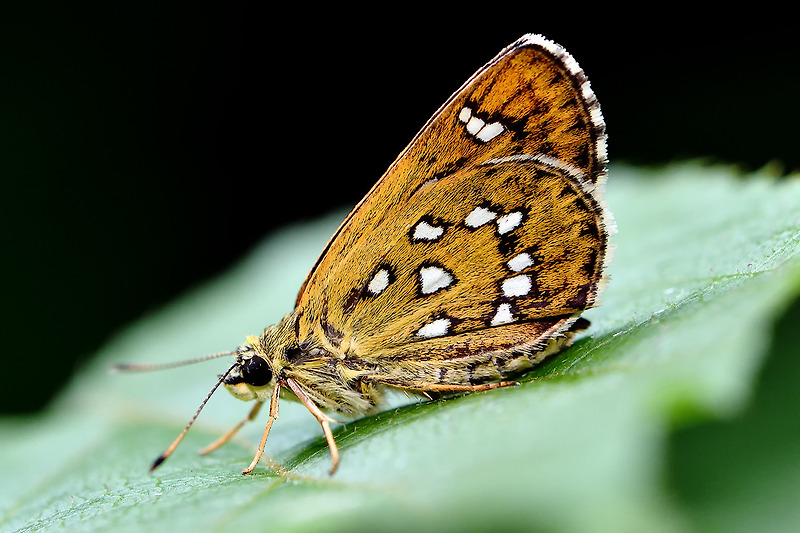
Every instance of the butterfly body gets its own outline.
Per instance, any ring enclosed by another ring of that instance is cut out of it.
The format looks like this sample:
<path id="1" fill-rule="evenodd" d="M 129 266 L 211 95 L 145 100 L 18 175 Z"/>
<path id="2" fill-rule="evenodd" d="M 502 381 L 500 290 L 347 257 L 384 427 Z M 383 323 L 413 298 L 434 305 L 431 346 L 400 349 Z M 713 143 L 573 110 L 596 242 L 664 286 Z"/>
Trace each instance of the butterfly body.
<path id="1" fill-rule="evenodd" d="M 270 417 L 256 457 L 245 473 L 255 468 L 278 409 L 280 395 L 300 400 L 321 423 L 337 468 L 338 456 L 327 412 L 356 416 L 379 410 L 386 387 L 425 393 L 482 390 L 510 384 L 502 381 L 520 374 L 570 343 L 575 333 L 589 325 L 579 314 L 595 304 L 603 281 L 612 222 L 601 198 L 606 172 L 605 128 L 599 105 L 582 70 L 564 49 L 538 35 L 525 35 L 478 71 L 438 110 L 336 231 L 302 286 L 293 312 L 236 350 L 236 362 L 220 380 L 238 398 L 270 404 Z M 211 448 L 231 438 L 231 432 Z"/>

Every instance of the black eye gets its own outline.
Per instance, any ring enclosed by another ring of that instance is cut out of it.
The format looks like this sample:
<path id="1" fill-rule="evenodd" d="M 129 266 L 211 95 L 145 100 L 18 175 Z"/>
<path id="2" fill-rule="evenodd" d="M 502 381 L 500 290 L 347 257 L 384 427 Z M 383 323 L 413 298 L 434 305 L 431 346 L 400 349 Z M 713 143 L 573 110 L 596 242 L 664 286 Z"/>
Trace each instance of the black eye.
<path id="1" fill-rule="evenodd" d="M 267 384 L 271 381 L 273 373 L 267 362 L 262 358 L 258 356 L 254 356 L 245 362 L 242 369 L 242 373 L 245 383 L 255 386 L 262 386 Z"/>

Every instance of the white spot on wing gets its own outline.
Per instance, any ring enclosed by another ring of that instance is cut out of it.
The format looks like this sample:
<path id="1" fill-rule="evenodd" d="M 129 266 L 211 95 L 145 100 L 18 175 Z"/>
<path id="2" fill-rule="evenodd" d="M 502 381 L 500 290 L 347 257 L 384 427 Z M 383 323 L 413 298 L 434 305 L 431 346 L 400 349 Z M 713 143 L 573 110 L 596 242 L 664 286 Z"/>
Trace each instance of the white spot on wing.
<path id="1" fill-rule="evenodd" d="M 434 241 L 441 237 L 444 232 L 444 227 L 438 226 L 434 226 L 423 220 L 416 225 L 413 235 L 413 239 L 415 240 Z"/>
<path id="2" fill-rule="evenodd" d="M 368 291 L 374 295 L 380 294 L 388 287 L 390 280 L 389 271 L 386 269 L 380 269 L 372 278 L 367 286 Z"/>
<path id="3" fill-rule="evenodd" d="M 450 318 L 440 318 L 424 326 L 417 331 L 417 336 L 426 338 L 439 337 L 447 334 L 451 324 Z"/>
<path id="4" fill-rule="evenodd" d="M 465 123 L 469 121 L 471 117 L 471 109 L 467 107 L 463 107 L 458 116 L 458 118 L 460 121 Z"/>
<path id="5" fill-rule="evenodd" d="M 503 303 L 498 306 L 497 311 L 491 321 L 491 325 L 495 326 L 512 322 L 514 321 L 514 317 L 512 313 L 510 304 L 506 303 Z"/>
<path id="6" fill-rule="evenodd" d="M 498 233 L 505 234 L 509 232 L 518 227 L 522 220 L 522 213 L 519 211 L 515 211 L 501 217 L 497 221 L 498 229 Z"/>
<path id="7" fill-rule="evenodd" d="M 465 219 L 465 224 L 470 227 L 475 228 L 479 227 L 494 219 L 497 214 L 483 207 L 477 207 L 469 213 Z"/>
<path id="8" fill-rule="evenodd" d="M 470 118 L 466 125 L 467 130 L 470 134 L 475 135 L 482 129 L 485 124 L 486 123 L 482 120 L 474 116 Z"/>
<path id="9" fill-rule="evenodd" d="M 485 142 L 489 141 L 501 133 L 504 129 L 501 123 L 497 122 L 493 122 L 488 124 L 480 130 L 476 136 L 480 140 Z"/>
<path id="10" fill-rule="evenodd" d="M 419 272 L 420 278 L 421 292 L 427 295 L 450 286 L 454 280 L 453 276 L 448 271 L 436 266 L 422 267 Z"/>
<path id="11" fill-rule="evenodd" d="M 526 275 L 520 275 L 504 280 L 502 284 L 502 289 L 505 296 L 510 297 L 524 296 L 528 294 L 532 287 L 532 282 L 530 277 Z"/>
<path id="12" fill-rule="evenodd" d="M 507 263 L 508 268 L 514 272 L 518 272 L 524 270 L 524 269 L 533 265 L 533 261 L 531 257 L 528 253 L 522 253 L 509 260 Z"/>

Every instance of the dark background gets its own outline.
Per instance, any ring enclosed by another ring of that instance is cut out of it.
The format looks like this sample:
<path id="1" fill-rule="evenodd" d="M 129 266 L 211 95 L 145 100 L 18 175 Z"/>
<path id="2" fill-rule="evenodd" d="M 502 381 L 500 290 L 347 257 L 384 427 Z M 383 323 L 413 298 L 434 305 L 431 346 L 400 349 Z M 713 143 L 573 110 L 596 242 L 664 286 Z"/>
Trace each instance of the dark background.
<path id="1" fill-rule="evenodd" d="M 541 33 L 565 46 L 587 71 L 607 117 L 611 160 L 651 165 L 689 158 L 736 164 L 746 171 L 770 165 L 778 174 L 800 169 L 797 128 L 798 47 L 793 32 L 745 19 L 736 24 L 712 19 L 690 26 L 688 18 L 630 14 L 620 20 L 563 6 L 562 11 L 505 12 L 502 4 L 431 19 L 429 13 L 322 13 L 307 6 L 281 13 L 236 2 L 181 5 L 142 1 L 133 6 L 95 4 L 28 7 L 0 15 L 0 154 L 3 296 L 0 413 L 39 410 L 111 333 L 234 263 L 267 233 L 288 222 L 312 218 L 338 207 L 354 205 L 435 110 L 474 71 L 526 31 Z M 19 394 L 21 388 L 41 391 L 41 395 Z"/>

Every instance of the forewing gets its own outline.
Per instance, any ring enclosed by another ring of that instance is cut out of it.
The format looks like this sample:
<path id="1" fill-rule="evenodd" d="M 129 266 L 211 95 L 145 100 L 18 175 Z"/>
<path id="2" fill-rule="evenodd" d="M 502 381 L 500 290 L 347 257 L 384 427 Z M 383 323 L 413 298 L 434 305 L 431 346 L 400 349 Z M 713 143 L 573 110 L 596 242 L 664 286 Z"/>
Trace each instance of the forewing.
<path id="1" fill-rule="evenodd" d="M 375 353 L 395 346 L 478 330 L 574 314 L 593 304 L 602 272 L 607 235 L 600 195 L 605 173 L 605 132 L 599 108 L 586 79 L 572 58 L 560 47 L 537 36 L 526 36 L 500 53 L 445 103 L 339 228 L 309 276 L 298 297 L 298 338 L 323 337 L 352 353 Z"/>

